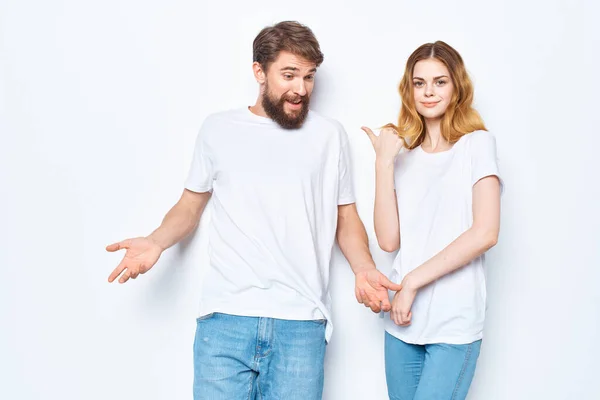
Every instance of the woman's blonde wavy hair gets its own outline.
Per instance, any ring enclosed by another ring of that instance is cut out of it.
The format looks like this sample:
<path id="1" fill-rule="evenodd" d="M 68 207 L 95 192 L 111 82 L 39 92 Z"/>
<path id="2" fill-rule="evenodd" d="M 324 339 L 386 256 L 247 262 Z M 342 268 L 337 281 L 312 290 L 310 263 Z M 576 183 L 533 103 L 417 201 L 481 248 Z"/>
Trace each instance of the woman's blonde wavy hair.
<path id="1" fill-rule="evenodd" d="M 449 71 L 454 88 L 452 98 L 444 115 L 441 122 L 441 134 L 449 143 L 454 144 L 464 135 L 477 130 L 487 130 L 480 115 L 472 106 L 474 92 L 472 83 L 469 77 L 460 54 L 453 48 L 441 40 L 434 43 L 426 43 L 415 50 L 407 60 L 405 72 L 399 86 L 399 91 L 402 103 L 397 126 L 391 123 L 384 126 L 396 129 L 408 149 L 413 149 L 419 146 L 425 138 L 426 130 L 424 118 L 416 111 L 413 90 L 413 70 L 418 61 L 434 58 L 445 64 Z"/>

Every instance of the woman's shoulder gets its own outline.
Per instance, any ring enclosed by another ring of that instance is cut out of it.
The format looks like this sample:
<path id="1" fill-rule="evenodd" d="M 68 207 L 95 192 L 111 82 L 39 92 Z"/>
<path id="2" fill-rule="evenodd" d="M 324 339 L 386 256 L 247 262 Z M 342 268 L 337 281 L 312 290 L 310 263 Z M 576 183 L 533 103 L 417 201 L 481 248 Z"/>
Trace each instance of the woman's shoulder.
<path id="1" fill-rule="evenodd" d="M 488 131 L 482 130 L 479 130 L 463 135 L 456 144 L 462 146 L 470 152 L 478 152 L 486 149 L 491 147 L 495 148 L 496 144 L 496 138 L 494 134 Z"/>
<path id="2" fill-rule="evenodd" d="M 463 140 L 467 142 L 476 142 L 491 141 L 495 141 L 495 136 L 492 132 L 484 130 L 479 130 L 463 135 L 460 140 L 461 141 Z"/>

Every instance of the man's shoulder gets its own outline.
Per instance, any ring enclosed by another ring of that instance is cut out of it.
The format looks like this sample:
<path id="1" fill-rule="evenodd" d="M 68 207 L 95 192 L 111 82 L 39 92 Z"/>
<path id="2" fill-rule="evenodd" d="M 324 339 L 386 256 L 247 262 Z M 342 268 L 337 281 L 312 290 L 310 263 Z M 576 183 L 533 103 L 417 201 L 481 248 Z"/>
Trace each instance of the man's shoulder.
<path id="1" fill-rule="evenodd" d="M 326 127 L 336 131 L 339 133 L 345 133 L 345 130 L 342 124 L 337 120 L 331 117 L 326 116 L 314 110 L 309 110 L 309 116 L 312 123 L 321 127 Z"/>
<path id="2" fill-rule="evenodd" d="M 232 124 L 236 124 L 244 121 L 246 114 L 243 109 L 231 109 L 229 110 L 214 112 L 206 116 L 202 122 L 200 132 L 205 138 L 214 140 L 215 137 L 223 137 L 223 133 L 230 132 L 229 128 Z"/>
<path id="3" fill-rule="evenodd" d="M 216 123 L 231 122 L 236 120 L 243 119 L 246 113 L 245 113 L 243 108 L 236 108 L 234 109 L 224 110 L 222 111 L 214 112 L 206 116 L 205 123 Z"/>

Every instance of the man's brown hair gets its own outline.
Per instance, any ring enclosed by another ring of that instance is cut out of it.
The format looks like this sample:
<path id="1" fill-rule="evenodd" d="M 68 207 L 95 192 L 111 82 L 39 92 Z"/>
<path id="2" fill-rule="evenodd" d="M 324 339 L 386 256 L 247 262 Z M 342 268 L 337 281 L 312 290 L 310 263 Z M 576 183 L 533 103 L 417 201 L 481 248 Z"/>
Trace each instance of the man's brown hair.
<path id="1" fill-rule="evenodd" d="M 283 21 L 272 26 L 266 27 L 257 35 L 253 43 L 253 61 L 258 62 L 266 72 L 269 66 L 278 56 L 281 51 L 287 51 L 295 55 L 303 58 L 316 64 L 317 68 L 322 63 L 324 58 L 317 40 L 310 28 L 295 21 Z"/>

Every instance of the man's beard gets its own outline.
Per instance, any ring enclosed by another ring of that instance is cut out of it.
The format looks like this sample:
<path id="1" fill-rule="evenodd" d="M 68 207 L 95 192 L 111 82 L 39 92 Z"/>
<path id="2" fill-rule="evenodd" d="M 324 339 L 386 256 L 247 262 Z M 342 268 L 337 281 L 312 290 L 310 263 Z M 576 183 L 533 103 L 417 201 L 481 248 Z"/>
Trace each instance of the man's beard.
<path id="1" fill-rule="evenodd" d="M 273 99 L 269 91 L 268 84 L 265 84 L 264 93 L 262 100 L 262 106 L 268 116 L 284 129 L 297 129 L 302 126 L 307 116 L 309 109 L 309 96 L 307 95 L 302 96 L 284 95 L 278 99 Z M 302 101 L 300 110 L 293 112 L 293 114 L 287 114 L 284 108 L 286 101 L 297 101 L 300 100 Z"/>

